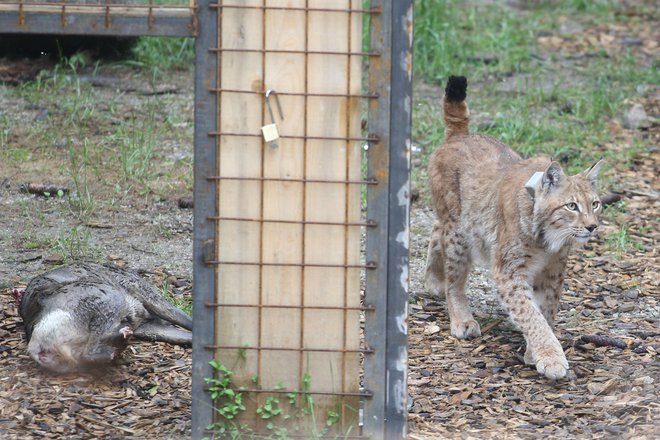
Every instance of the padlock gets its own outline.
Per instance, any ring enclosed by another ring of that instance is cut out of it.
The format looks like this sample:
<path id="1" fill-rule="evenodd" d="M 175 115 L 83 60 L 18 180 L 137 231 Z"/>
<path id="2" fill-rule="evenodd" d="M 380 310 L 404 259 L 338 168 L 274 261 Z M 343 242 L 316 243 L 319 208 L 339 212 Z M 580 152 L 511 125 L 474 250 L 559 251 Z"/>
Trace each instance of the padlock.
<path id="1" fill-rule="evenodd" d="M 269 89 L 265 93 L 265 97 L 267 109 L 272 123 L 262 126 L 261 128 L 264 140 L 270 144 L 272 148 L 276 148 L 279 146 L 275 141 L 280 138 L 279 133 L 277 126 L 275 122 L 274 116 L 270 102 L 269 98 L 271 94 L 275 94 L 275 90 Z M 277 95 L 275 95 L 276 102 L 281 119 L 284 119 L 282 109 Z"/>

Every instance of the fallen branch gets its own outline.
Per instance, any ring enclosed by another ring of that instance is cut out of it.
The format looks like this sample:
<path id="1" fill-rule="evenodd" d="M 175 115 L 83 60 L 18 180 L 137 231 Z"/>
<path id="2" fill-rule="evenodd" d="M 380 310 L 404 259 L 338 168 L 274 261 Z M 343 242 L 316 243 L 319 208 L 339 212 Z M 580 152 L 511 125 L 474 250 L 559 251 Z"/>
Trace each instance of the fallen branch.
<path id="1" fill-rule="evenodd" d="M 53 184 L 47 184 L 28 183 L 20 185 L 20 190 L 27 193 L 40 195 L 46 197 L 54 197 L 58 196 L 61 197 L 69 192 L 69 189 L 65 187 L 61 187 Z"/>
<path id="2" fill-rule="evenodd" d="M 627 346 L 623 340 L 617 338 L 613 338 L 608 336 L 598 335 L 584 335 L 580 338 L 583 343 L 591 343 L 598 347 L 609 346 L 616 347 L 624 350 Z"/>
<path id="3" fill-rule="evenodd" d="M 490 323 L 482 328 L 481 331 L 482 335 L 487 333 L 495 327 L 499 325 L 503 320 L 502 318 L 498 318 L 498 319 Z"/>
<path id="4" fill-rule="evenodd" d="M 615 203 L 621 200 L 622 196 L 619 194 L 614 193 L 610 193 L 601 197 L 601 202 L 603 206 L 607 206 Z"/>

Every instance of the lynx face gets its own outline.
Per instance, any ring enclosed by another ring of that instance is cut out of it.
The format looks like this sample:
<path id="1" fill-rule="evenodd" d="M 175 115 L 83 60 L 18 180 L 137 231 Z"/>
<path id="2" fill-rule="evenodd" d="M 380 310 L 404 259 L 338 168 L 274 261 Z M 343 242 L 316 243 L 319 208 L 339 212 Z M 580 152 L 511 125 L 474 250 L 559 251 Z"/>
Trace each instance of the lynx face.
<path id="1" fill-rule="evenodd" d="M 547 249 L 551 252 L 557 252 L 566 244 L 573 242 L 583 243 L 593 236 L 598 226 L 602 205 L 595 188 L 595 179 L 600 165 L 591 168 L 575 176 L 565 176 L 560 168 L 550 166 L 545 173 L 542 191 L 535 203 L 535 211 L 539 212 L 540 222 L 540 234 L 543 238 Z"/>

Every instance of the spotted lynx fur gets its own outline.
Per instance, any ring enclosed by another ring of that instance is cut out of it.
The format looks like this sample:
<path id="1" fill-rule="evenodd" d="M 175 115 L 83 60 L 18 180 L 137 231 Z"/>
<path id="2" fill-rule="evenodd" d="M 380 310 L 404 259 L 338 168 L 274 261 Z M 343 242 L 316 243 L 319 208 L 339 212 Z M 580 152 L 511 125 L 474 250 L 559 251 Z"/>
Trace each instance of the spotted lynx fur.
<path id="1" fill-rule="evenodd" d="M 486 136 L 468 134 L 469 111 L 465 102 L 467 83 L 465 77 L 450 77 L 445 91 L 444 114 L 447 141 L 430 156 L 429 171 L 433 199 L 438 218 L 434 226 L 428 251 L 426 271 L 426 285 L 433 295 L 445 295 L 450 321 L 451 335 L 461 339 L 481 336 L 480 326 L 473 318 L 465 291 L 467 277 L 474 263 L 483 264 L 490 269 L 498 291 L 498 296 L 514 324 L 522 330 L 527 344 L 524 360 L 548 378 L 557 379 L 566 376 L 568 363 L 562 348 L 553 332 L 553 326 L 561 293 L 567 257 L 573 243 L 587 242 L 597 228 L 602 206 L 596 191 L 596 179 L 603 162 L 599 161 L 586 170 L 574 176 L 566 175 L 559 164 L 546 157 L 537 157 L 525 160 L 501 142 Z M 535 190 L 527 191 L 526 184 L 536 172 L 543 172 L 542 177 Z"/>

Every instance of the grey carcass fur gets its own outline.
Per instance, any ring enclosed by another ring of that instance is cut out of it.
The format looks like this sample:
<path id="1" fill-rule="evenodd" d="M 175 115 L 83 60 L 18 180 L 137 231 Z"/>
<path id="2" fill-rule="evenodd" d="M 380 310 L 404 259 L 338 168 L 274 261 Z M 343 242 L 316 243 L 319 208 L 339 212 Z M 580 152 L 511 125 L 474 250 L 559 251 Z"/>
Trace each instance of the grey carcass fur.
<path id="1" fill-rule="evenodd" d="M 187 314 L 170 304 L 150 285 L 137 275 L 117 267 L 86 263 L 80 263 L 62 267 L 32 279 L 26 288 L 21 300 L 19 309 L 24 322 L 28 341 L 28 351 L 33 359 L 45 368 L 55 372 L 64 373 L 87 370 L 110 363 L 127 347 L 129 336 L 150 340 L 158 340 L 181 345 L 191 345 L 192 334 L 175 326 L 192 330 L 192 320 Z"/>

